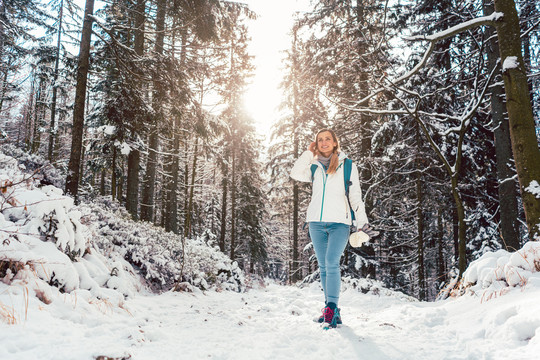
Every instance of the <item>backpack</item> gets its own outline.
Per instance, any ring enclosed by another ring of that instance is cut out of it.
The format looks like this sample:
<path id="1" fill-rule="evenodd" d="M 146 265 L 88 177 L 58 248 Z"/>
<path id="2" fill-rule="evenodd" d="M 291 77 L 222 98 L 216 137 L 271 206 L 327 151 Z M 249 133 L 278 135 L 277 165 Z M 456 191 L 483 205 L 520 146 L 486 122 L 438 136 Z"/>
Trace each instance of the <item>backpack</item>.
<path id="1" fill-rule="evenodd" d="M 352 221 L 356 221 L 355 215 L 350 202 L 349 197 L 349 188 L 352 183 L 350 180 L 352 169 L 352 160 L 346 157 L 343 164 L 344 168 L 344 182 L 345 192 L 351 214 Z M 318 166 L 317 164 L 312 164 L 311 167 L 311 179 L 312 183 L 313 183 L 315 171 L 317 170 Z"/>

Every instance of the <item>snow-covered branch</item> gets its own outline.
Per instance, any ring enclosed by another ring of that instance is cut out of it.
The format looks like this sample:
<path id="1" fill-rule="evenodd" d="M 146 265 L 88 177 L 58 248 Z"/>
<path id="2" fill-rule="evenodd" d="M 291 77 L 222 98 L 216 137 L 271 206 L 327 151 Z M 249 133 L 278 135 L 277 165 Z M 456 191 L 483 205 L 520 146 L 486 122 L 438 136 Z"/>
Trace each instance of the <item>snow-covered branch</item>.
<path id="1" fill-rule="evenodd" d="M 429 41 L 429 45 L 422 59 L 412 70 L 391 82 L 396 85 L 408 79 L 422 68 L 425 66 L 435 47 L 436 43 L 447 38 L 452 37 L 457 34 L 482 25 L 490 25 L 503 18 L 503 14 L 496 12 L 490 15 L 470 20 L 434 34 L 428 35 L 421 35 L 403 38 L 406 40 L 413 41 Z"/>
<path id="2" fill-rule="evenodd" d="M 429 35 L 420 35 L 403 38 L 409 41 L 425 41 L 436 42 L 453 36 L 464 31 L 480 26 L 485 25 L 492 25 L 494 22 L 502 20 L 503 14 L 499 12 L 495 12 L 490 15 L 473 19 L 454 26 L 448 29 Z"/>
<path id="3" fill-rule="evenodd" d="M 539 19 L 536 23 L 531 26 L 531 27 L 521 34 L 521 38 L 523 38 L 527 37 L 529 33 L 533 31 L 539 24 L 540 26 L 540 21 Z"/>

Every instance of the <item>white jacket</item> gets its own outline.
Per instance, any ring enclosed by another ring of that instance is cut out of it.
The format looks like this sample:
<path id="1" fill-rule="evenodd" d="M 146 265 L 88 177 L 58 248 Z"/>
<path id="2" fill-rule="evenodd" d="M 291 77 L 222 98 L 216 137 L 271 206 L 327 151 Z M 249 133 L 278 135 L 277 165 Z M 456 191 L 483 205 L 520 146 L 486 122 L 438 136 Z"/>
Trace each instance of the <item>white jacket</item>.
<path id="1" fill-rule="evenodd" d="M 314 174 L 312 190 L 312 197 L 307 211 L 306 222 L 334 222 L 352 225 L 352 221 L 348 202 L 345 194 L 343 162 L 346 157 L 343 152 L 339 152 L 339 165 L 335 173 L 330 175 L 326 174 L 324 168 L 320 162 L 316 159 L 311 151 L 307 150 L 298 158 L 293 167 L 290 175 L 293 179 L 304 182 L 311 182 L 311 164 L 317 164 L 318 167 Z M 352 183 L 349 188 L 349 199 L 356 218 L 356 225 L 359 229 L 368 222 L 362 197 L 362 193 L 359 180 L 358 169 L 353 163 L 350 180 Z"/>

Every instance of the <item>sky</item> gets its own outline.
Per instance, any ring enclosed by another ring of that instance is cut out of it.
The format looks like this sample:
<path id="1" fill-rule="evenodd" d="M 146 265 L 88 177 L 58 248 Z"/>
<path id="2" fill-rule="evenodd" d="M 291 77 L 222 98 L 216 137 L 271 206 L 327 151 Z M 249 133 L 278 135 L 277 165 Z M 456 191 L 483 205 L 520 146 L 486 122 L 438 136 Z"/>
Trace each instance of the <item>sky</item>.
<path id="1" fill-rule="evenodd" d="M 254 57 L 253 62 L 256 68 L 255 73 L 247 90 L 245 98 L 245 107 L 253 117 L 258 131 L 261 135 L 269 136 L 271 125 L 276 119 L 278 115 L 277 109 L 282 99 L 282 91 L 278 87 L 284 76 L 283 69 L 283 59 L 285 55 L 283 51 L 289 49 L 291 42 L 290 32 L 296 11 L 305 11 L 309 9 L 309 0 L 245 0 L 252 10 L 260 16 L 249 24 L 252 41 L 250 45 L 250 52 Z"/>

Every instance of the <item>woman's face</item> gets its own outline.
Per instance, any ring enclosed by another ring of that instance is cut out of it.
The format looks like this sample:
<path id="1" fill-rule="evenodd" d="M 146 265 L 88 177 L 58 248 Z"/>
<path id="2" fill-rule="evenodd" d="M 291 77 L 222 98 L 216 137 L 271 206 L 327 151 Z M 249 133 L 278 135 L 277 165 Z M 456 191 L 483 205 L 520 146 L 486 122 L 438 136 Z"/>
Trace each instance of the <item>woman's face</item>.
<path id="1" fill-rule="evenodd" d="M 334 149 L 338 145 L 336 141 L 335 142 L 332 136 L 332 134 L 328 131 L 327 131 L 320 133 L 317 137 L 317 148 L 320 153 L 325 157 L 327 157 L 331 155 Z"/>

